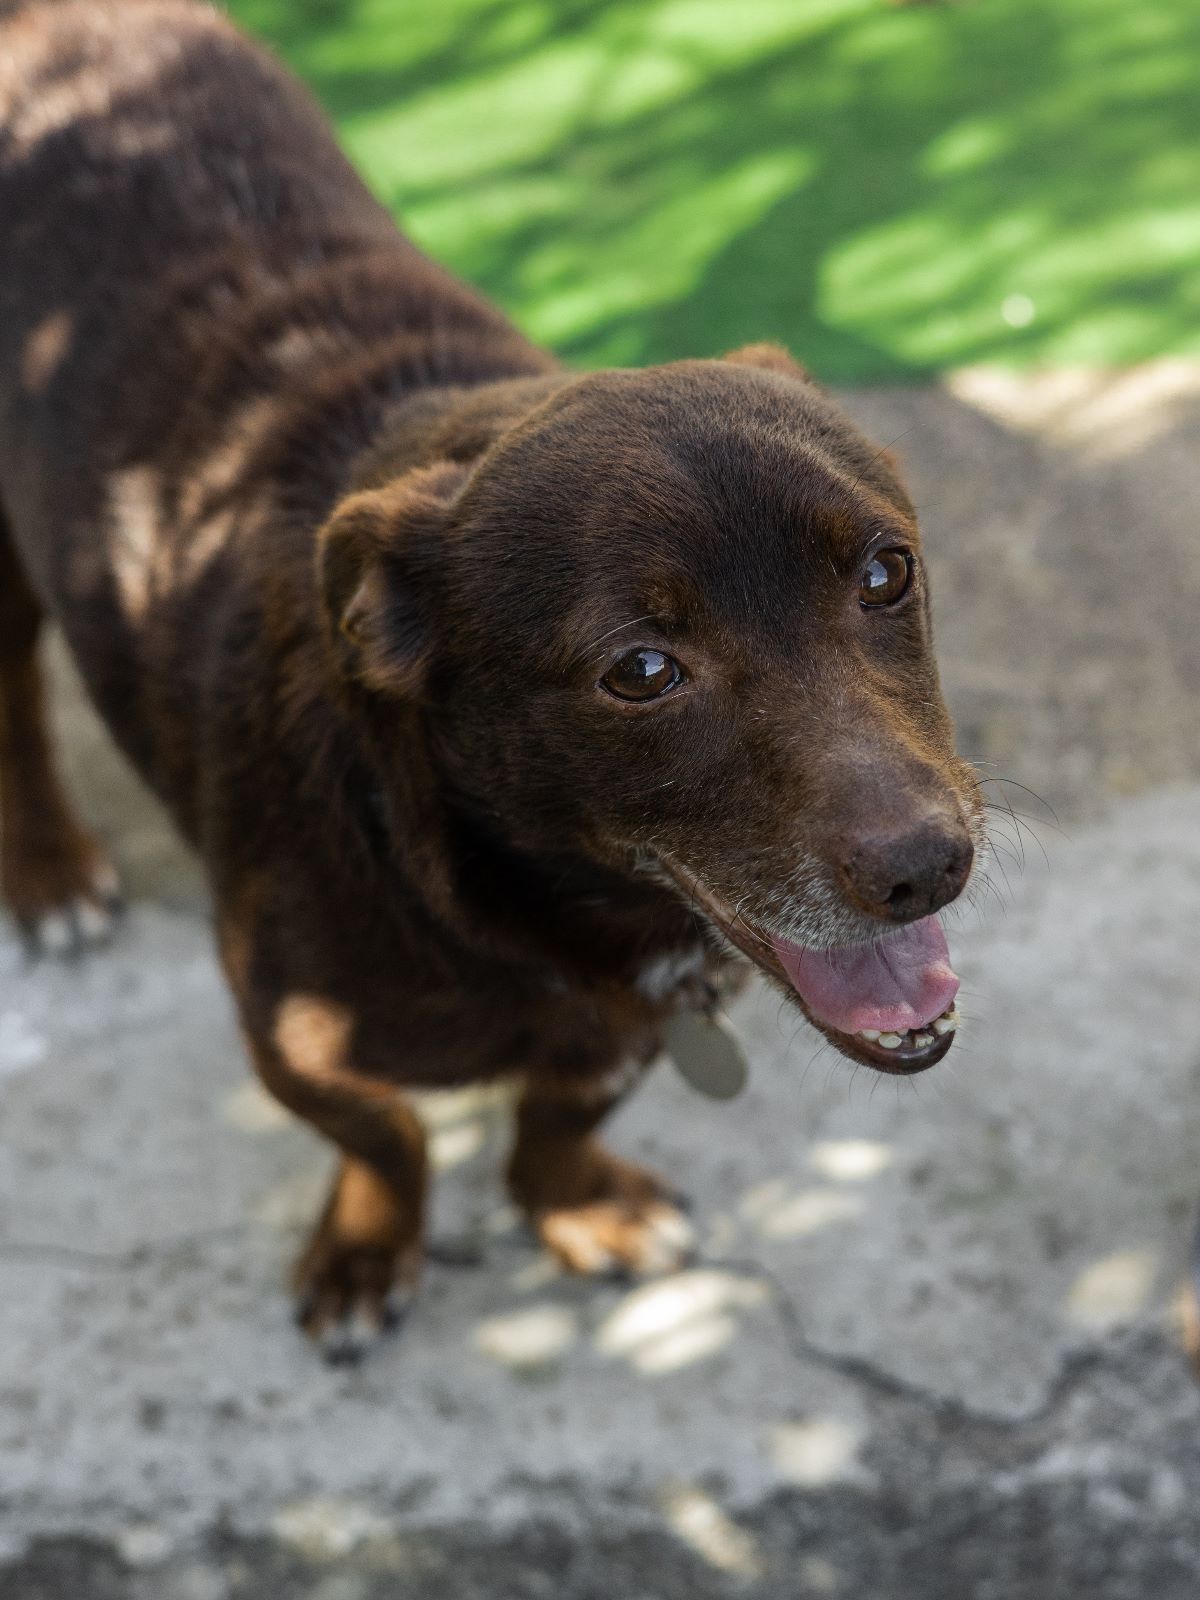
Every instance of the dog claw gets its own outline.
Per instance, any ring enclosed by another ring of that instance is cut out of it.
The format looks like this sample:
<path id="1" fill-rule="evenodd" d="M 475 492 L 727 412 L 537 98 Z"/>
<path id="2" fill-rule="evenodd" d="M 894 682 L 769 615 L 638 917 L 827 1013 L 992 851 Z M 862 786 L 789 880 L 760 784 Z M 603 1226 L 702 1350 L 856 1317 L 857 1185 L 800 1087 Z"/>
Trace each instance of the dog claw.
<path id="1" fill-rule="evenodd" d="M 318 1342 L 321 1354 L 326 1363 L 332 1366 L 358 1366 L 385 1330 L 383 1318 L 364 1307 L 359 1307 L 349 1315 L 325 1327 L 319 1337 Z"/>
<path id="2" fill-rule="evenodd" d="M 415 1263 L 401 1261 L 383 1250 L 357 1250 L 351 1246 L 312 1252 L 299 1268 L 296 1322 L 316 1346 L 324 1361 L 333 1366 L 358 1365 L 382 1339 L 398 1330 L 415 1299 Z"/>
<path id="3" fill-rule="evenodd" d="M 112 939 L 123 904 L 116 872 L 105 862 L 92 870 L 73 895 L 36 909 L 22 909 L 18 901 L 16 913 L 30 957 L 73 960 L 87 949 L 105 944 Z"/>
<path id="4" fill-rule="evenodd" d="M 115 912 L 107 906 L 88 899 L 79 898 L 67 906 L 54 909 L 26 925 L 26 937 L 31 955 L 58 959 L 71 959 L 79 956 L 85 949 L 106 944 L 111 940 L 115 931 Z"/>
<path id="5" fill-rule="evenodd" d="M 393 1290 L 380 1301 L 374 1298 L 363 1299 L 337 1313 L 317 1305 L 302 1312 L 298 1320 L 315 1342 L 324 1361 L 330 1366 L 353 1367 L 359 1365 L 382 1339 L 398 1331 L 406 1317 L 412 1301 L 412 1295 L 399 1290 Z"/>

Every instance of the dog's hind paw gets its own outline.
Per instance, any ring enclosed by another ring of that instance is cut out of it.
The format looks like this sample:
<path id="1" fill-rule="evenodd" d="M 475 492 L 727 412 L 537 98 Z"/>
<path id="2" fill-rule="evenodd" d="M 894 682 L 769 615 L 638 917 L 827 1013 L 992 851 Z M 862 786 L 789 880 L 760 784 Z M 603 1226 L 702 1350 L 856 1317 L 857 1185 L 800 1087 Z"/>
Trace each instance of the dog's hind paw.
<path id="1" fill-rule="evenodd" d="M 607 1200 L 544 1212 L 534 1222 L 540 1238 L 560 1264 L 572 1272 L 590 1275 L 655 1275 L 677 1270 L 694 1258 L 696 1242 L 693 1227 L 681 1210 L 664 1199 L 650 1199 L 639 1202 Z"/>

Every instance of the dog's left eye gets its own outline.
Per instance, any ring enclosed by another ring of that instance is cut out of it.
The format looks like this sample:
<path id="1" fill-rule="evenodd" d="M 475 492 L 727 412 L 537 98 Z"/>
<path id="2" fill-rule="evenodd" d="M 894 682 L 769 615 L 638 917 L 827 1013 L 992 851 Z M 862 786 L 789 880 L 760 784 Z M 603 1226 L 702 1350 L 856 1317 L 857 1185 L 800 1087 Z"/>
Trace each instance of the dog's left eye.
<path id="1" fill-rule="evenodd" d="M 674 659 L 657 650 L 646 648 L 638 648 L 630 651 L 618 659 L 601 680 L 602 686 L 616 698 L 628 701 L 648 701 L 662 696 L 682 682 L 684 675 L 682 669 Z"/>
<path id="2" fill-rule="evenodd" d="M 913 556 L 907 551 L 896 548 L 885 548 L 876 552 L 862 574 L 859 591 L 860 604 L 866 607 L 890 606 L 896 604 L 910 588 L 913 570 Z"/>

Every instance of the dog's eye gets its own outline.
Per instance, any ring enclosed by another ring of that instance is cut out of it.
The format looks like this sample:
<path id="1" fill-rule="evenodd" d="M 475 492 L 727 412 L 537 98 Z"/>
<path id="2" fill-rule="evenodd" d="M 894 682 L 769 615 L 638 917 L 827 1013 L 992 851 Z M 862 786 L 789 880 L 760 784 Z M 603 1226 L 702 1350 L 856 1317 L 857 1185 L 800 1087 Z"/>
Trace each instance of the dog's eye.
<path id="1" fill-rule="evenodd" d="M 859 601 L 865 608 L 895 605 L 909 589 L 913 571 L 913 558 L 909 552 L 895 548 L 885 548 L 875 553 L 862 575 L 859 591 Z"/>
<path id="2" fill-rule="evenodd" d="M 683 671 L 674 659 L 657 650 L 646 648 L 630 650 L 618 660 L 601 679 L 602 686 L 612 695 L 625 701 L 647 701 L 660 697 L 683 681 Z"/>

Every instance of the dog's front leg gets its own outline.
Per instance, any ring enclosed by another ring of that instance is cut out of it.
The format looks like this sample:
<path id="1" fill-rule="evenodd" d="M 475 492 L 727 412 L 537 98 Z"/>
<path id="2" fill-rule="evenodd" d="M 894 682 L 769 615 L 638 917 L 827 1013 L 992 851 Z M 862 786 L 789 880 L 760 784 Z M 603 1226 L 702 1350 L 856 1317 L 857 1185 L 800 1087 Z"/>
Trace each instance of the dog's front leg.
<path id="1" fill-rule="evenodd" d="M 517 1106 L 515 1140 L 507 1171 L 510 1191 L 551 1253 L 569 1270 L 590 1274 L 663 1272 L 681 1266 L 691 1255 L 694 1241 L 691 1226 L 662 1181 L 649 1171 L 611 1155 L 596 1136 L 596 1129 L 640 1075 L 640 1071 L 618 1089 L 611 1085 L 559 1084 L 538 1079 L 528 1083 Z"/>
<path id="2" fill-rule="evenodd" d="M 344 1159 L 317 1227 L 297 1263 L 294 1276 L 300 1323 L 333 1362 L 355 1362 L 378 1336 L 397 1321 L 414 1290 L 420 1268 L 427 1174 L 425 1135 L 417 1116 L 394 1086 L 357 1072 L 350 1058 L 352 1019 L 340 1006 L 297 995 L 278 1006 L 269 1032 L 257 1027 L 248 1029 L 251 1052 L 263 1083 L 272 1095 L 340 1148 Z"/>

